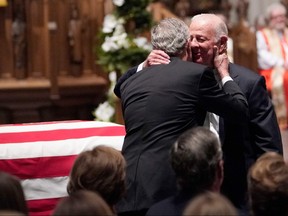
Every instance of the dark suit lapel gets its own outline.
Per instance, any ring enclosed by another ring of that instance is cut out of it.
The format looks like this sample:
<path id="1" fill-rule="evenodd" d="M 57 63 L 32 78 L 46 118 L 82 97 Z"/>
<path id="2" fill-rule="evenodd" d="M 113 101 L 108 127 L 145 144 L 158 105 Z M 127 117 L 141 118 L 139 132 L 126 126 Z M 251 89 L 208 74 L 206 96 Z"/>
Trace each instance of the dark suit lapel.
<path id="1" fill-rule="evenodd" d="M 236 73 L 234 68 L 233 70 L 233 63 L 229 63 L 229 73 L 232 79 L 238 84 L 239 82 L 239 77 L 237 73 Z"/>

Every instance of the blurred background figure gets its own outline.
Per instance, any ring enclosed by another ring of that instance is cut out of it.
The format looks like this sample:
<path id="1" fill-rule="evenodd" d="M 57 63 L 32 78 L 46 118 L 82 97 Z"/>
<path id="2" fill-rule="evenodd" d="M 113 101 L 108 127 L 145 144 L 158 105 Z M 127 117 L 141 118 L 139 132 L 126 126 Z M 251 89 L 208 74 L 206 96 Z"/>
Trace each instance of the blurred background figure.
<path id="1" fill-rule="evenodd" d="M 235 15 L 237 18 L 237 23 L 230 28 L 230 36 L 233 40 L 233 51 L 234 63 L 245 67 L 257 73 L 258 67 L 257 58 L 256 37 L 252 27 L 248 20 L 248 10 L 250 1 L 246 0 L 238 0 L 236 6 L 236 11 Z"/>
<path id="2" fill-rule="evenodd" d="M 212 215 L 231 216 L 238 216 L 239 214 L 236 209 L 233 205 L 225 196 L 218 193 L 212 192 L 206 192 L 197 196 L 193 199 L 192 200 L 185 209 L 183 216 L 189 216 L 193 215 L 202 216 Z"/>
<path id="3" fill-rule="evenodd" d="M 121 153 L 117 150 L 111 147 L 105 146 L 98 146 L 93 149 L 88 151 L 83 152 L 79 154 L 73 165 L 70 175 L 70 177 L 67 188 L 69 196 L 79 190 L 88 190 L 96 192 L 101 195 L 103 199 L 107 202 L 111 209 L 114 214 L 116 214 L 114 206 L 120 199 L 124 195 L 125 189 L 125 171 L 126 163 L 124 158 Z"/>
<path id="4" fill-rule="evenodd" d="M 255 19 L 253 30 L 255 33 L 258 31 L 262 30 L 263 28 L 267 27 L 267 24 L 265 16 L 263 14 L 259 14 Z"/>
<path id="5" fill-rule="evenodd" d="M 85 24 L 82 20 L 79 13 L 79 9 L 74 5 L 73 4 L 71 11 L 71 18 L 69 22 L 69 29 L 68 34 L 70 53 L 70 60 L 72 65 L 71 69 L 71 73 L 76 76 L 79 76 L 82 70 L 83 60 L 83 46 L 84 32 Z"/>
<path id="6" fill-rule="evenodd" d="M 268 24 L 267 27 L 257 31 L 256 35 L 257 39 L 257 47 L 258 59 L 259 73 L 265 77 L 266 81 L 267 88 L 272 98 L 273 105 L 274 105 L 277 118 L 279 126 L 282 130 L 287 128 L 287 122 L 288 84 L 288 43 L 287 45 L 288 37 L 288 29 L 286 25 L 287 19 L 287 12 L 285 7 L 280 3 L 273 3 L 267 7 L 265 16 Z"/>
<path id="7" fill-rule="evenodd" d="M 274 152 L 269 152 L 261 156 L 251 168 L 248 174 L 248 187 L 251 211 L 251 215 L 256 216 L 269 216 L 273 215 L 282 216 L 286 216 L 288 213 L 288 167 L 284 160 L 282 156 Z"/>
<path id="8" fill-rule="evenodd" d="M 170 10 L 169 5 L 169 1 L 165 0 L 153 0 L 149 5 L 147 9 L 151 13 L 153 21 L 157 23 L 166 18 L 170 18 L 174 17 L 176 18 L 177 16 Z"/>
<path id="9" fill-rule="evenodd" d="M 28 209 L 24 194 L 24 192 L 19 179 L 16 177 L 10 174 L 4 172 L 0 172 L 0 211 L 13 211 L 21 213 L 25 215 L 28 215 Z"/>
<path id="10" fill-rule="evenodd" d="M 69 40 L 69 44 L 71 47 L 71 61 L 75 62 L 76 63 L 81 63 L 82 61 L 83 54 L 82 53 L 82 24 L 81 20 L 79 16 L 79 12 L 76 6 L 73 6 L 72 9 L 71 15 L 71 19 L 69 23 L 69 30 L 68 34 Z"/>
<path id="11" fill-rule="evenodd" d="M 101 196 L 94 192 L 90 191 L 83 190 L 79 190 L 72 194 L 67 197 L 63 198 L 58 204 L 55 209 L 52 215 L 55 216 L 106 216 L 110 216 L 115 215 L 111 210 L 107 203 L 105 202 Z"/>
<path id="12" fill-rule="evenodd" d="M 23 11 L 22 13 L 20 9 L 17 14 L 16 12 L 15 18 L 12 24 L 12 32 L 13 40 L 14 44 L 13 44 L 15 60 L 15 68 L 20 69 L 24 67 L 25 66 L 26 46 L 26 33 L 25 35 L 26 28 L 26 24 L 24 20 L 24 18 Z"/>
<path id="13" fill-rule="evenodd" d="M 188 0 L 180 0 L 176 2 L 175 7 L 175 11 L 176 15 L 186 23 L 187 23 L 188 26 L 190 23 L 191 18 L 190 13 L 191 9 L 190 8 L 190 4 Z"/>

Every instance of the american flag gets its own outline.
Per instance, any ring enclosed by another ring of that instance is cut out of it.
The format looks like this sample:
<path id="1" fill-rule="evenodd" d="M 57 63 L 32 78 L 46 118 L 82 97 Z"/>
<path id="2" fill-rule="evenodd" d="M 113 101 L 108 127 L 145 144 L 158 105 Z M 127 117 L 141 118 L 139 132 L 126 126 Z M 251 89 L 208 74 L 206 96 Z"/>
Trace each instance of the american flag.
<path id="1" fill-rule="evenodd" d="M 28 205 L 30 216 L 50 215 L 59 200 L 67 195 L 66 187 L 70 170 L 78 154 L 86 150 L 89 150 L 98 145 L 105 145 L 113 147 L 118 150 L 122 149 L 125 133 L 125 126 L 114 123 L 91 121 L 61 121 L 57 122 L 51 122 L 24 124 L 6 125 L 0 126 L 0 170 L 7 172 L 20 178 Z"/>

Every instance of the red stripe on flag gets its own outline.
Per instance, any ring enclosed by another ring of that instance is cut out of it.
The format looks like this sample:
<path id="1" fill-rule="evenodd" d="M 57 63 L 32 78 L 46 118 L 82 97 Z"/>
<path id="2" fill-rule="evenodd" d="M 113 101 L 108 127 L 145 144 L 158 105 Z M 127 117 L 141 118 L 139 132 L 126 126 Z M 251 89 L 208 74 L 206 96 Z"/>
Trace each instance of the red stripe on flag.
<path id="1" fill-rule="evenodd" d="M 83 122 L 81 123 L 90 122 L 92 121 L 80 120 L 70 120 L 64 121 L 64 120 L 62 121 L 54 121 L 44 122 L 40 122 L 24 123 L 20 123 L 8 124 L 0 125 L 0 129 L 1 131 L 1 127 L 13 126 L 17 126 L 17 127 L 21 126 L 24 127 L 34 125 L 32 126 L 43 125 L 50 125 L 54 124 L 55 125 L 59 125 L 59 123 L 76 123 Z"/>
<path id="2" fill-rule="evenodd" d="M 68 176 L 71 168 L 74 162 L 77 155 L 72 155 L 68 156 L 58 156 L 48 157 L 34 158 L 20 159 L 0 160 L 0 170 L 5 171 L 9 173 L 17 176 L 21 179 L 45 178 L 51 178 L 55 177 Z"/>
<path id="3" fill-rule="evenodd" d="M 55 198 L 51 199 L 47 199 L 35 200 L 31 200 L 27 201 L 29 212 L 29 216 L 47 216 L 51 215 L 57 204 L 60 200 L 62 198 Z"/>
<path id="4" fill-rule="evenodd" d="M 90 137 L 93 136 L 124 136 L 126 132 L 125 131 L 125 127 L 121 126 L 106 126 L 108 127 L 94 128 L 69 129 L 65 129 L 46 131 L 17 132 L 5 133 L 0 133 L 0 144 L 7 143 L 21 143 L 26 142 L 47 141 L 52 141 L 69 139 L 84 138 Z"/>

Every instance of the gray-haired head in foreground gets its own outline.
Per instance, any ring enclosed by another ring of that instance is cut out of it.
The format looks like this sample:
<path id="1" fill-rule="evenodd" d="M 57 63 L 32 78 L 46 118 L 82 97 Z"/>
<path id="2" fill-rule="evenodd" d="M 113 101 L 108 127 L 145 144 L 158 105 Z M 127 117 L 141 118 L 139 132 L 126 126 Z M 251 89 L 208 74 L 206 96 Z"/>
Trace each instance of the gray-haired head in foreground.
<path id="1" fill-rule="evenodd" d="M 153 46 L 153 49 L 156 49 L 161 50 L 165 52 L 170 56 L 179 56 L 185 49 L 186 44 L 189 39 L 190 35 L 189 34 L 189 29 L 186 23 L 185 24 L 182 20 L 175 18 L 168 18 L 161 21 L 155 26 L 151 29 L 151 42 Z"/>
<path id="2" fill-rule="evenodd" d="M 178 185 L 182 190 L 187 191 L 191 193 L 197 193 L 209 190 L 215 181 L 219 163 L 222 159 L 222 152 L 220 142 L 217 136 L 207 128 L 203 127 L 195 127 L 184 132 L 177 140 L 174 144 L 171 150 L 171 163 L 177 177 Z"/>

